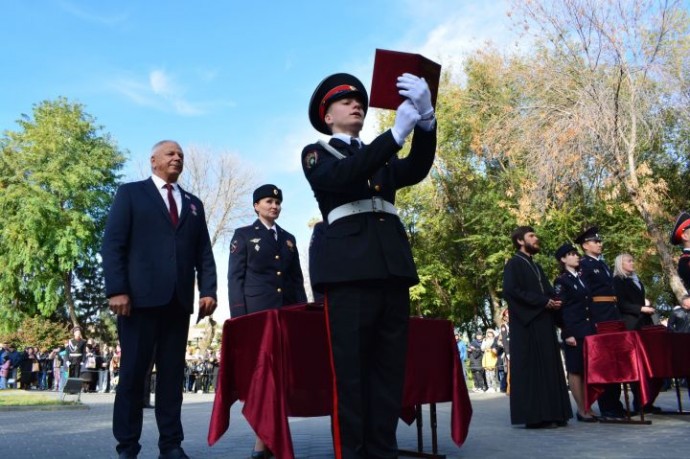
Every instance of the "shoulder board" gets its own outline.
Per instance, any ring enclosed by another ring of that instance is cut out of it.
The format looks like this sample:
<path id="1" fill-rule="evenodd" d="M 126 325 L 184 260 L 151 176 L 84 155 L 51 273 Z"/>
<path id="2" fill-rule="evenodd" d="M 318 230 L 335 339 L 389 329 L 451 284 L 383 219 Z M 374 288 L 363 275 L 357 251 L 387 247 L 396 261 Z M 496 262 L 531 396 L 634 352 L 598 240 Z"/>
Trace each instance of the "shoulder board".
<path id="1" fill-rule="evenodd" d="M 346 157 L 346 156 L 341 153 L 322 139 L 319 139 L 317 142 L 320 146 L 324 148 L 325 150 L 338 159 L 342 159 Z"/>

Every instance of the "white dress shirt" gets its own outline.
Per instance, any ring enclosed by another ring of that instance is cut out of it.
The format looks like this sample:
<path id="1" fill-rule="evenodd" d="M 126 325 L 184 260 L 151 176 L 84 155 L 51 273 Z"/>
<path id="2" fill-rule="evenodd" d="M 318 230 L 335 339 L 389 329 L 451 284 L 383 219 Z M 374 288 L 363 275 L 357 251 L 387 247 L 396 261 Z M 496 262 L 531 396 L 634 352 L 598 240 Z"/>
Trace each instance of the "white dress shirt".
<path id="1" fill-rule="evenodd" d="M 166 182 L 162 179 L 154 174 L 151 178 L 156 186 L 169 212 L 170 206 L 168 200 L 168 191 L 166 187 L 165 189 Z M 182 208 L 182 198 L 180 189 L 176 182 L 172 184 L 173 188 L 172 193 L 175 200 L 177 206 L 178 216 L 180 216 Z"/>

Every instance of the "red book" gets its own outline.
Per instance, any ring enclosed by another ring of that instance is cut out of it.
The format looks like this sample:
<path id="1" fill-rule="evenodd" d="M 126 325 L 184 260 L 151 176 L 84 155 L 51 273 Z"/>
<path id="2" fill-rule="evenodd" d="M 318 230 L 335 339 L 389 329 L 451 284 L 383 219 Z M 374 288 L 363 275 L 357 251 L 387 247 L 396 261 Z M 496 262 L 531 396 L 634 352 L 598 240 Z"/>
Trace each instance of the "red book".
<path id="1" fill-rule="evenodd" d="M 418 54 L 376 49 L 369 105 L 373 107 L 396 110 L 405 98 L 398 93 L 397 78 L 404 73 L 409 73 L 425 79 L 429 86 L 431 93 L 432 104 L 435 109 L 441 73 L 441 65 Z"/>

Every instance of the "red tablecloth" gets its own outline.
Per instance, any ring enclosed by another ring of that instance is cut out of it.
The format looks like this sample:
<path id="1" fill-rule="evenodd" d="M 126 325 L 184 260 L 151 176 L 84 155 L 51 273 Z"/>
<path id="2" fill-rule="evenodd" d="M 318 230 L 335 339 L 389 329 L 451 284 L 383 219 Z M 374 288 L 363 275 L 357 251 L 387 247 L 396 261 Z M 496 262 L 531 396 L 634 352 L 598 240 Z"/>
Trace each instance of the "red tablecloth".
<path id="1" fill-rule="evenodd" d="M 586 337 L 584 345 L 585 377 L 585 406 L 590 406 L 604 390 L 603 385 L 612 383 L 639 382 L 641 403 L 646 404 L 653 400 L 658 393 L 661 383 L 660 378 L 675 377 L 685 377 L 690 375 L 690 334 L 671 333 L 663 329 L 649 329 L 651 330 L 631 331 L 599 334 Z"/>
<path id="2" fill-rule="evenodd" d="M 287 416 L 327 416 L 331 414 L 332 386 L 324 312 L 301 305 L 247 315 L 226 321 L 224 325 L 218 382 L 207 442 L 212 445 L 224 434 L 229 425 L 230 406 L 237 400 L 244 400 L 243 413 L 248 422 L 278 459 L 285 459 L 294 457 Z M 449 321 L 414 318 L 410 320 L 406 375 L 403 405 L 408 408 L 418 404 L 452 401 L 451 435 L 454 442 L 460 447 L 467 437 L 472 410 L 458 354 L 452 325 Z M 410 409 L 406 409 L 404 419 L 408 422 L 414 420 Z"/>

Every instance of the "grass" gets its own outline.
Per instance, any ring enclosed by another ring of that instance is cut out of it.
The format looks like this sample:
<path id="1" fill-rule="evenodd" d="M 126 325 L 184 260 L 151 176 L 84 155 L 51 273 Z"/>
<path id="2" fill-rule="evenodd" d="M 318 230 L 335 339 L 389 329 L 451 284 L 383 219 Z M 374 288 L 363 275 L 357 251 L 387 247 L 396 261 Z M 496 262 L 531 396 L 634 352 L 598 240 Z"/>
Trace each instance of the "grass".
<path id="1" fill-rule="evenodd" d="M 73 401 L 63 401 L 58 397 L 54 395 L 49 395 L 19 390 L 4 390 L 0 392 L 0 408 L 5 407 L 29 407 L 34 406 L 38 407 L 49 406 L 57 406 L 80 405 L 80 403 Z"/>

